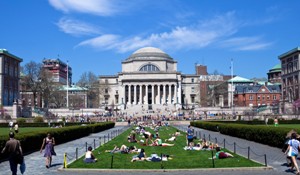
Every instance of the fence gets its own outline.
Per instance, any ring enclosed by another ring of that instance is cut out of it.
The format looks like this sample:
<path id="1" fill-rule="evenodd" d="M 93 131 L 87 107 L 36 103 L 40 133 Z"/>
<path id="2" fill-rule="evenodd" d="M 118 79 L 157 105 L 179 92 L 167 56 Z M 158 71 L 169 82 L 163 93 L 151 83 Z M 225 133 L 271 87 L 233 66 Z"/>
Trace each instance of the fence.
<path id="1" fill-rule="evenodd" d="M 254 160 L 254 158 L 259 159 L 260 157 L 260 162 L 264 162 L 264 164 L 267 168 L 267 158 L 266 154 L 257 154 L 250 146 L 246 147 L 243 147 L 239 145 L 235 142 L 231 143 L 227 142 L 225 138 L 220 141 L 221 140 L 216 137 L 213 137 L 209 134 L 201 133 L 201 131 L 195 131 L 193 135 L 200 139 L 204 139 L 210 142 L 214 142 L 214 143 L 219 145 L 219 146 L 224 148 L 233 150 L 233 153 L 241 155 L 246 153 L 247 155 L 247 157 L 246 158 L 250 160 L 256 161 L 258 160 Z M 179 128 L 181 131 L 185 131 L 187 129 L 182 127 L 181 127 Z"/>
<path id="2" fill-rule="evenodd" d="M 92 147 L 95 149 L 106 143 L 122 133 L 123 129 L 115 130 L 109 133 L 108 133 L 101 137 L 94 138 L 92 141 L 83 143 L 79 145 L 75 148 L 74 152 L 64 154 L 64 168 L 67 168 L 67 162 L 73 161 L 79 159 L 78 155 L 84 155 L 90 145 Z M 263 155 L 258 154 L 252 150 L 249 146 L 247 147 L 243 147 L 236 143 L 237 142 L 230 143 L 224 139 L 221 140 L 216 137 L 213 137 L 209 134 L 201 133 L 201 131 L 197 131 L 193 134 L 198 138 L 203 139 L 209 140 L 208 141 L 216 143 L 220 146 L 227 149 L 231 147 L 234 153 L 241 155 L 240 153 L 244 150 L 247 154 L 247 158 L 250 160 L 255 160 L 252 158 L 258 157 L 263 158 L 264 164 L 267 168 L 267 159 L 266 154 L 261 154 Z M 125 157 L 121 154 L 117 154 L 111 153 L 111 161 L 105 165 L 106 168 L 115 169 L 127 167 L 131 167 L 132 165 L 131 160 L 133 159 L 130 157 Z M 213 150 L 207 150 L 211 152 L 211 161 L 204 161 L 206 162 L 201 161 L 201 157 L 199 156 L 192 160 L 195 162 L 199 162 L 202 164 L 206 164 L 206 167 L 216 168 L 218 164 L 218 159 L 214 159 L 215 151 Z M 164 161 L 164 157 L 168 156 L 172 157 L 172 155 L 165 155 L 165 153 L 158 153 L 159 163 L 153 164 L 151 168 L 156 169 L 164 169 L 168 168 L 168 161 Z M 186 143 L 180 142 L 175 143 L 180 145 L 182 147 L 186 146 Z M 176 156 L 176 159 L 188 158 L 188 156 Z M 200 168 L 196 165 L 192 165 L 188 168 Z M 180 127 L 179 130 L 183 131 L 187 128 Z M 115 165 L 114 162 L 119 162 Z M 186 168 L 188 167 L 181 167 Z"/>
<path id="3" fill-rule="evenodd" d="M 63 167 L 66 168 L 67 168 L 68 162 L 70 162 L 78 159 L 79 157 L 79 155 L 84 155 L 87 151 L 90 146 L 95 149 L 106 143 L 119 135 L 125 130 L 121 129 L 116 129 L 118 130 L 114 130 L 104 135 L 105 136 L 95 137 L 92 141 L 88 142 L 82 143 L 76 147 L 73 149 L 75 149 L 74 152 L 68 152 L 64 153 L 64 160 Z"/>

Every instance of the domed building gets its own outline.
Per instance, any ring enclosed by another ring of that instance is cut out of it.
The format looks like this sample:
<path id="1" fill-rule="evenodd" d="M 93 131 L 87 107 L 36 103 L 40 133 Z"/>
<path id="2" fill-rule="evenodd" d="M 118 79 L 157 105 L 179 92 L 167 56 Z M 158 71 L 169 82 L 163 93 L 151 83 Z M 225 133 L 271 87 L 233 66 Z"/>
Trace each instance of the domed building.
<path id="1" fill-rule="evenodd" d="M 107 108 L 114 109 L 120 109 L 125 110 L 129 115 L 133 114 L 160 113 L 168 112 L 169 113 L 174 113 L 182 109 L 191 109 L 195 107 L 198 102 L 199 88 L 198 76 L 196 74 L 192 75 L 187 75 L 183 74 L 177 70 L 177 61 L 161 50 L 153 47 L 145 47 L 136 51 L 125 60 L 122 63 L 122 71 L 116 75 L 111 76 L 100 75 L 100 103 Z"/>

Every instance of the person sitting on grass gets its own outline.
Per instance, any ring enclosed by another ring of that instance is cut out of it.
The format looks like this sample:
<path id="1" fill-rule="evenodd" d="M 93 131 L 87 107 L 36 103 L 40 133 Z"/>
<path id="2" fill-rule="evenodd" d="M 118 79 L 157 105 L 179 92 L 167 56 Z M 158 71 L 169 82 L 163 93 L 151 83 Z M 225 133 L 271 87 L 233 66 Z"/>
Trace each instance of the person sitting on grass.
<path id="1" fill-rule="evenodd" d="M 137 157 L 134 157 L 131 161 L 131 162 L 138 161 L 144 161 L 146 158 L 146 154 L 144 149 L 142 148 Z"/>
<path id="2" fill-rule="evenodd" d="M 207 139 L 203 139 L 202 141 L 202 145 L 201 145 L 203 149 L 209 149 L 209 143 L 205 140 Z"/>
<path id="3" fill-rule="evenodd" d="M 216 156 L 215 154 L 214 158 L 219 159 L 227 158 L 234 157 L 233 155 L 227 152 L 221 151 L 221 149 L 222 148 L 218 147 L 216 149 Z"/>
<path id="4" fill-rule="evenodd" d="M 181 134 L 178 129 L 177 131 L 176 129 L 175 136 L 180 136 Z"/>
<path id="5" fill-rule="evenodd" d="M 152 142 L 151 146 L 174 146 L 174 144 L 164 143 L 162 143 L 162 139 L 157 135 L 156 134 L 157 139 L 155 139 L 153 143 Z"/>
<path id="6" fill-rule="evenodd" d="M 90 146 L 89 145 L 88 150 L 85 154 L 85 157 L 84 162 L 87 163 L 93 163 L 97 161 L 97 160 L 94 155 L 92 151 L 92 147 Z"/>
<path id="7" fill-rule="evenodd" d="M 134 130 L 133 128 L 133 130 L 128 137 L 128 142 L 132 143 L 136 143 L 137 142 L 136 137 L 136 132 Z"/>

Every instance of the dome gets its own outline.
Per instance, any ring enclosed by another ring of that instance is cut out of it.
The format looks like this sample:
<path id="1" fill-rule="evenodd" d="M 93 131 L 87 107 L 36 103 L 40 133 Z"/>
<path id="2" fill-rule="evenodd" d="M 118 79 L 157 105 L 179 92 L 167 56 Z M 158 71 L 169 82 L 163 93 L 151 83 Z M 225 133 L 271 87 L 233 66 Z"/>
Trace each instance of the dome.
<path id="1" fill-rule="evenodd" d="M 164 54 L 166 53 L 161 50 L 157 48 L 153 47 L 146 47 L 139 49 L 132 54 L 147 53 L 160 53 Z"/>
<path id="2" fill-rule="evenodd" d="M 171 57 L 160 49 L 153 47 L 145 47 L 140 49 L 139 49 L 136 51 L 125 60 L 125 62 L 128 62 L 140 60 L 145 60 L 149 61 L 151 60 L 155 61 L 160 60 L 171 61 L 175 61 Z"/>

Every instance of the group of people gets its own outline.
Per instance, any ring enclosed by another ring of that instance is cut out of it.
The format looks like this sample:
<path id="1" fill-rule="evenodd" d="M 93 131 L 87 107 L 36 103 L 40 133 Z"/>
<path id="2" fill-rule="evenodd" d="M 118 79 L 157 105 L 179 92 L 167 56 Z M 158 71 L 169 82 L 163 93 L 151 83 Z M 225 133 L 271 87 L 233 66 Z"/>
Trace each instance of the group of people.
<path id="1" fill-rule="evenodd" d="M 18 164 L 20 164 L 20 168 L 22 175 L 25 170 L 25 164 L 24 160 L 22 147 L 20 141 L 16 139 L 15 138 L 15 134 L 12 130 L 9 133 L 9 138 L 1 152 L 3 154 L 7 154 L 9 162 L 12 175 L 16 175 L 17 174 L 17 170 Z M 43 140 L 43 142 L 40 150 L 41 154 L 43 149 L 44 149 L 44 157 L 46 157 L 46 168 L 52 167 L 51 166 L 52 160 L 52 156 L 56 155 L 54 148 L 55 143 L 54 136 L 53 138 L 49 132 L 46 137 Z"/>

